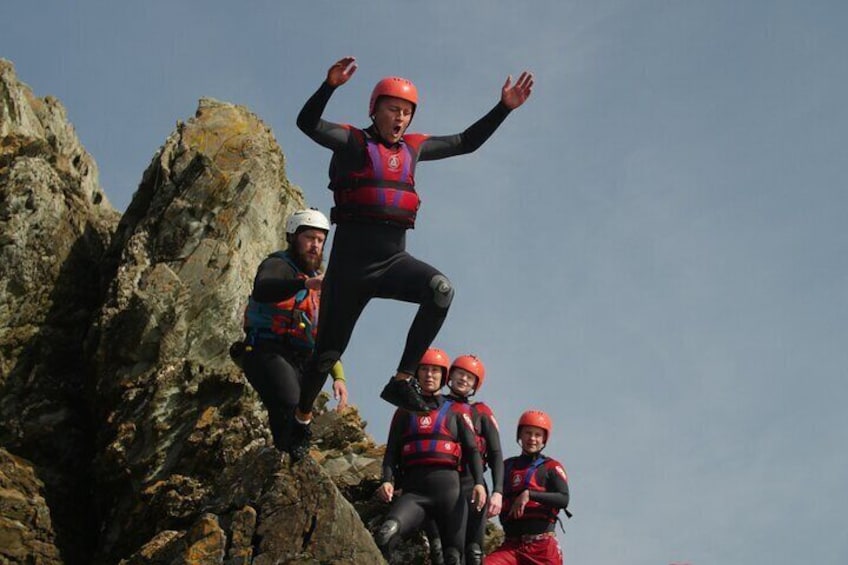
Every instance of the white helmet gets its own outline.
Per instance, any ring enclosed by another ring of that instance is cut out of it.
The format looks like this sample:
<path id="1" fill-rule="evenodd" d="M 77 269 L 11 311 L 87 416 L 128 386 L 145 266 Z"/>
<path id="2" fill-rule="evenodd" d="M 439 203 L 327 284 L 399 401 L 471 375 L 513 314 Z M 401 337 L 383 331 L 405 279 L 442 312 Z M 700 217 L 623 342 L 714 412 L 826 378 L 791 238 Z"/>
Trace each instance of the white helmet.
<path id="1" fill-rule="evenodd" d="M 321 212 L 314 208 L 310 208 L 297 211 L 289 216 L 286 222 L 286 233 L 291 236 L 295 235 L 300 228 L 312 228 L 322 230 L 329 233 L 330 227 L 328 219 Z"/>

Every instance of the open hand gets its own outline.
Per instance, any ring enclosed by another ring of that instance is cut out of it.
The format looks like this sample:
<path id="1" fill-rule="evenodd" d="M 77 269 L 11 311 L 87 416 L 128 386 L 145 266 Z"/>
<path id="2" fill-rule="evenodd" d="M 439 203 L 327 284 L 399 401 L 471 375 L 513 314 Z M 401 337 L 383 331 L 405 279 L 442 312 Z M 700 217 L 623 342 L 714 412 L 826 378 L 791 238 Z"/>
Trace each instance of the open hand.
<path id="1" fill-rule="evenodd" d="M 346 83 L 356 71 L 357 65 L 355 61 L 355 57 L 347 56 L 334 63 L 328 70 L 326 82 L 333 87 L 337 87 Z"/>
<path id="2" fill-rule="evenodd" d="M 501 100 L 503 104 L 512 110 L 522 105 L 530 96 L 534 82 L 534 75 L 524 70 L 521 74 L 515 84 L 511 84 L 512 76 L 508 76 L 502 88 Z"/>

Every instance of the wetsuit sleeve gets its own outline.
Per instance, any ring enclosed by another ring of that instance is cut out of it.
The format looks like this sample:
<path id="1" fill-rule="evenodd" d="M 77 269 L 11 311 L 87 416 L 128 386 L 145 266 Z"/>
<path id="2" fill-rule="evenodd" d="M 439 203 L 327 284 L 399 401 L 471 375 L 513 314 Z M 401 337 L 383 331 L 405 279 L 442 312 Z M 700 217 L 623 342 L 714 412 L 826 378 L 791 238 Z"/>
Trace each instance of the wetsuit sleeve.
<path id="1" fill-rule="evenodd" d="M 299 113 L 297 120 L 297 125 L 300 130 L 316 142 L 325 147 L 334 150 L 343 149 L 347 144 L 350 137 L 350 130 L 343 125 L 323 120 L 321 117 L 335 88 L 324 82 L 319 88 L 307 101 Z"/>
<path id="2" fill-rule="evenodd" d="M 543 471 L 546 475 L 544 481 L 546 492 L 530 491 L 530 499 L 552 507 L 565 509 L 569 502 L 569 491 L 565 472 L 560 464 L 556 463 L 557 465 L 545 466 Z"/>
<path id="3" fill-rule="evenodd" d="M 394 415 L 391 424 L 382 466 L 382 482 L 387 482 L 394 483 L 396 471 L 400 463 L 400 458 L 402 447 L 403 421 L 402 412 L 397 410 Z"/>
<path id="4" fill-rule="evenodd" d="M 493 483 L 492 492 L 503 493 L 504 464 L 499 435 L 499 431 L 492 416 L 488 414 L 483 414 L 481 418 L 481 431 L 486 441 L 487 461 L 491 470 Z"/>
<path id="5" fill-rule="evenodd" d="M 346 382 L 346 379 L 343 367 L 341 361 L 337 361 L 330 370 L 330 374 L 334 382 L 335 381 L 339 381 Z"/>
<path id="6" fill-rule="evenodd" d="M 442 159 L 448 157 L 470 153 L 478 149 L 495 131 L 511 112 L 500 100 L 492 110 L 460 134 L 445 136 L 432 136 L 425 139 L 419 147 L 419 161 L 425 161 Z"/>
<path id="7" fill-rule="evenodd" d="M 292 266 L 284 260 L 276 257 L 268 257 L 260 264 L 255 278 L 252 294 L 253 299 L 259 302 L 275 303 L 289 298 L 301 290 L 305 288 L 305 280 L 296 277 L 296 273 Z"/>
<path id="8" fill-rule="evenodd" d="M 466 414 L 461 414 L 453 411 L 454 419 L 454 424 L 457 429 L 457 435 L 462 447 L 464 460 L 469 466 L 475 484 L 484 484 L 482 461 L 477 445 L 476 437 L 470 417 Z"/>

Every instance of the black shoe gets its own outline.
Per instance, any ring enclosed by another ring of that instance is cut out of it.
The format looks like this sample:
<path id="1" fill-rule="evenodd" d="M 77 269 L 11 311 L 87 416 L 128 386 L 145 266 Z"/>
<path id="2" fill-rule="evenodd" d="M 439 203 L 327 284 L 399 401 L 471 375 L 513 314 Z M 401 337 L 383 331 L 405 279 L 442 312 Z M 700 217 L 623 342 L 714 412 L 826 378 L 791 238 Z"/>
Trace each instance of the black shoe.
<path id="1" fill-rule="evenodd" d="M 288 451 L 291 457 L 292 463 L 296 463 L 308 455 L 312 436 L 311 423 L 303 424 L 292 418 L 290 439 L 287 451 Z"/>
<path id="2" fill-rule="evenodd" d="M 413 378 L 405 380 L 398 380 L 392 377 L 381 393 L 381 398 L 393 405 L 411 412 L 429 412 L 430 408 L 425 401 L 422 395 L 422 391 L 417 381 Z"/>

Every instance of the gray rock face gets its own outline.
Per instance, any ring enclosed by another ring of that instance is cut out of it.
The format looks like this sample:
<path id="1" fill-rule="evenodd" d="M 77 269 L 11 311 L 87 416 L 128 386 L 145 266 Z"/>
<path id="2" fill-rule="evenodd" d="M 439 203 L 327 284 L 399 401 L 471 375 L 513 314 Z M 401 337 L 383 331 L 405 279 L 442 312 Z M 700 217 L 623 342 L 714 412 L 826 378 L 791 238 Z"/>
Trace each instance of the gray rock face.
<path id="1" fill-rule="evenodd" d="M 264 409 L 227 354 L 230 343 L 241 335 L 242 312 L 257 264 L 270 252 L 284 247 L 284 217 L 303 204 L 302 195 L 285 178 L 283 155 L 269 130 L 257 117 L 241 107 L 204 98 L 194 118 L 180 124 L 154 158 L 119 228 L 104 262 L 112 281 L 89 343 L 94 371 L 99 433 L 95 468 L 103 530 L 95 562 L 111 563 L 123 558 L 128 563 L 181 562 L 214 563 L 231 562 L 278 563 L 301 559 L 340 563 L 377 563 L 382 559 L 353 507 L 341 495 L 325 472 L 311 462 L 288 469 L 270 446 Z"/>
<path id="2" fill-rule="evenodd" d="M 0 321 L 0 444 L 19 456 L 29 459 L 43 497 L 50 505 L 58 543 L 66 545 L 67 560 L 77 559 L 93 538 L 89 525 L 73 509 L 85 504 L 90 484 L 87 479 L 92 441 L 85 391 L 87 376 L 81 343 L 100 302 L 98 263 L 118 218 L 98 186 L 97 168 L 76 137 L 59 102 L 51 98 L 37 99 L 26 85 L 19 82 L 10 63 L 0 59 Z M 46 529 L 31 530 L 39 543 L 51 544 L 55 540 L 38 538 Z"/>

